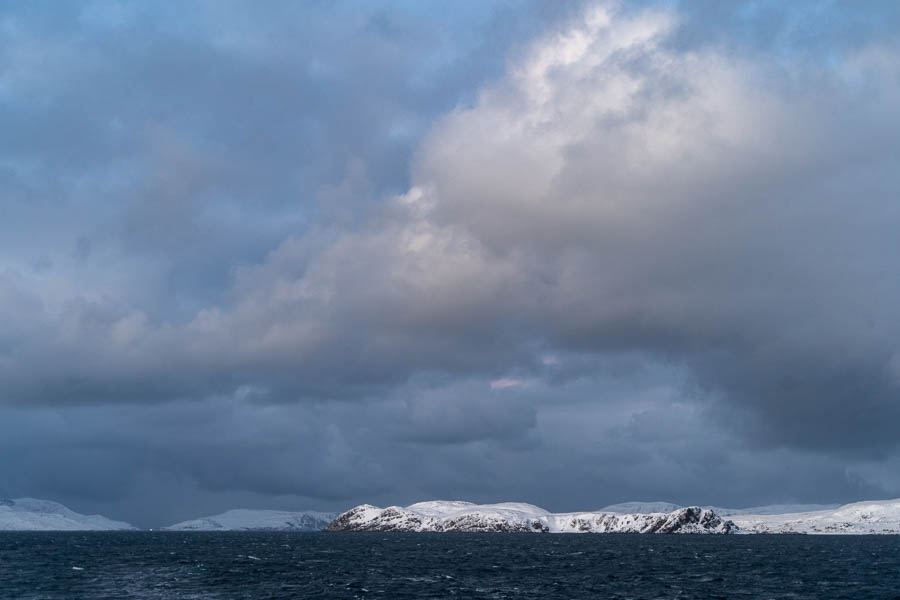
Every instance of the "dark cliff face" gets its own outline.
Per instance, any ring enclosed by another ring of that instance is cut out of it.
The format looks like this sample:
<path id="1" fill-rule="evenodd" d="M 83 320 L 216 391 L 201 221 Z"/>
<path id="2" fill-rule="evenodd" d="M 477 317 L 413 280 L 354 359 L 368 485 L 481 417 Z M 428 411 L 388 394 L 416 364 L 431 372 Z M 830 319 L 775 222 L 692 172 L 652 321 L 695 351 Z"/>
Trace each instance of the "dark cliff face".
<path id="1" fill-rule="evenodd" d="M 714 512 L 710 510 L 705 510 L 695 506 L 680 509 L 660 518 L 659 522 L 649 529 L 648 533 L 677 533 L 688 526 L 697 526 L 705 530 L 714 530 L 721 527 L 725 533 L 732 533 L 737 530 L 737 526 L 730 520 L 724 521 Z"/>
<path id="2" fill-rule="evenodd" d="M 449 519 L 441 523 L 439 528 L 435 528 L 436 531 L 475 532 L 547 532 L 550 530 L 537 520 L 529 520 L 525 522 L 499 522 L 490 520 L 486 521 L 475 515 L 464 515 L 454 519 Z"/>
<path id="3" fill-rule="evenodd" d="M 720 526 L 724 529 L 726 533 L 735 533 L 739 528 L 733 521 L 721 519 L 717 514 L 710 510 L 706 510 L 702 515 L 698 522 L 701 525 L 708 528 L 714 528 Z M 691 510 L 697 511 L 701 509 L 696 507 L 692 507 Z"/>
<path id="4" fill-rule="evenodd" d="M 370 505 L 361 505 L 341 514 L 325 528 L 325 531 L 335 532 L 340 531 L 376 531 L 380 532 L 397 531 L 415 531 L 422 527 L 422 519 L 416 515 L 395 507 L 390 507 L 381 511 L 379 518 L 371 521 L 360 520 L 358 517 L 362 514 L 377 509 Z"/>

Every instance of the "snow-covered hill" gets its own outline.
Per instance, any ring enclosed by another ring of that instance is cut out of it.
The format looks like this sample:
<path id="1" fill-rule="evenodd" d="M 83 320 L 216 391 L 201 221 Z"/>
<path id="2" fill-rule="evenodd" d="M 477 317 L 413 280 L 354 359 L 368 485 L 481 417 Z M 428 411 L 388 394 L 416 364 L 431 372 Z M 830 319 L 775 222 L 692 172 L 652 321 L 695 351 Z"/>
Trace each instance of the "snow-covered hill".
<path id="1" fill-rule="evenodd" d="M 707 507 L 724 516 L 751 514 L 756 515 L 779 515 L 786 514 L 828 510 L 837 509 L 840 505 L 836 504 L 776 504 L 774 505 L 769 505 L 736 509 L 732 508 L 712 507 Z"/>
<path id="2" fill-rule="evenodd" d="M 831 509 L 806 512 L 794 512 L 782 514 L 735 514 L 731 517 L 737 525 L 751 532 L 764 533 L 848 534 L 900 534 L 900 499 L 881 501 L 867 501 L 848 504 Z"/>
<path id="3" fill-rule="evenodd" d="M 731 519 L 738 527 L 749 532 L 771 533 L 848 534 L 900 534 L 900 499 L 881 501 L 864 501 L 845 505 L 829 504 L 779 504 L 737 509 L 705 506 L 721 517 Z M 675 510 L 681 506 L 665 502 L 628 502 L 605 507 L 601 512 L 636 513 L 649 513 Z"/>
<path id="4" fill-rule="evenodd" d="M 596 512 L 611 512 L 629 514 L 644 514 L 664 512 L 671 512 L 684 506 L 666 502 L 626 502 L 607 506 Z"/>
<path id="5" fill-rule="evenodd" d="M 506 503 L 482 505 L 458 501 L 433 501 L 415 504 L 405 507 L 394 506 L 383 509 L 369 505 L 361 505 L 341 514 L 327 527 L 325 531 L 397 531 L 420 532 L 543 532 L 562 533 L 566 532 L 623 533 L 733 533 L 737 528 L 729 521 L 723 521 L 712 511 L 695 507 L 680 508 L 670 512 L 625 514 L 612 512 L 552 513 L 533 505 L 521 503 Z"/>
<path id="6" fill-rule="evenodd" d="M 166 527 L 167 530 L 188 531 L 218 531 L 261 530 L 296 531 L 321 531 L 335 518 L 336 514 L 310 511 L 295 512 L 264 510 L 234 509 L 218 515 L 186 521 Z"/>
<path id="7" fill-rule="evenodd" d="M 745 508 L 728 508 L 713 506 L 702 506 L 706 508 L 712 510 L 722 517 L 726 516 L 746 514 L 761 515 L 770 515 L 805 512 L 828 510 L 838 508 L 839 504 L 778 504 Z M 597 512 L 636 513 L 640 514 L 662 512 L 671 512 L 685 506 L 668 502 L 655 501 L 651 502 L 628 502 L 606 506 Z"/>
<path id="8" fill-rule="evenodd" d="M 58 503 L 50 501 L 28 498 L 21 498 L 13 500 L 0 499 L 0 530 L 7 531 L 93 531 L 116 530 L 132 530 L 136 528 L 125 522 L 115 521 L 99 515 L 85 515 L 77 513 Z"/>

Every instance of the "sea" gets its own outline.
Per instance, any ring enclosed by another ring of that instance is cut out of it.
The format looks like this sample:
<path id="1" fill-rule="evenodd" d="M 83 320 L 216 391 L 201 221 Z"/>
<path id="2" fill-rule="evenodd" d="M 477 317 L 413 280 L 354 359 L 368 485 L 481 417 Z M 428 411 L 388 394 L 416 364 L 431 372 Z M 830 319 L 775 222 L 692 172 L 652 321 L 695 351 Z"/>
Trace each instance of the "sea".
<path id="1" fill-rule="evenodd" d="M 900 536 L 739 535 L 735 536 L 603 534 L 408 534 L 400 533 L 112 532 L 78 533 L 0 532 L 0 597 L 4 599 L 52 600 L 93 599 L 421 599 L 444 598 L 475 599 L 642 599 L 683 598 L 900 599 Z"/>

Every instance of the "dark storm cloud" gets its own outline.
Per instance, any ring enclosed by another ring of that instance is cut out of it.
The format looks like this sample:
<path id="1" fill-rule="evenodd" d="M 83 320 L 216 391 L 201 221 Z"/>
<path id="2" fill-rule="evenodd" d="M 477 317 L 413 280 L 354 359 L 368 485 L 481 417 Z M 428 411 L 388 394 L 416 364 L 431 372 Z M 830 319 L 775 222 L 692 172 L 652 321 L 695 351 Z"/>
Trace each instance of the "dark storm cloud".
<path id="1" fill-rule="evenodd" d="M 470 383 L 447 386 L 440 394 L 464 398 L 461 406 L 436 411 L 468 410 L 475 432 L 463 427 L 450 434 L 459 418 L 446 425 L 435 419 L 424 427 L 419 415 L 407 409 L 407 402 L 434 394 L 428 387 L 400 389 L 396 395 L 366 402 L 266 405 L 254 401 L 250 389 L 236 396 L 167 405 L 64 409 L 3 410 L 0 443 L 1 484 L 8 489 L 27 489 L 34 495 L 67 500 L 82 510 L 103 512 L 152 527 L 234 507 L 342 509 L 353 503 L 371 502 L 385 504 L 436 497 L 470 498 L 475 501 L 525 498 L 558 511 L 595 508 L 630 497 L 663 497 L 678 502 L 693 502 L 699 494 L 732 505 L 761 499 L 760 488 L 773 487 L 784 500 L 803 500 L 811 488 L 851 496 L 866 496 L 898 484 L 895 472 L 873 471 L 881 480 L 878 487 L 844 473 L 844 466 L 822 455 L 782 450 L 755 451 L 734 443 L 732 436 L 712 428 L 700 409 L 678 401 L 680 390 L 662 384 L 669 374 L 643 372 L 615 381 L 589 379 L 550 388 L 534 383 L 523 395 L 510 390 L 475 391 Z M 486 410 L 469 400 L 476 395 L 485 403 L 522 404 L 521 410 L 535 412 L 537 420 L 513 416 L 496 425 L 475 423 Z"/>
<path id="2" fill-rule="evenodd" d="M 51 497 L 150 525 L 244 505 L 340 509 L 353 502 L 406 502 L 437 497 L 530 501 L 558 509 L 579 509 L 636 498 L 722 504 L 843 500 L 897 493 L 898 439 L 891 425 L 900 419 L 900 242 L 896 191 L 900 185 L 900 50 L 890 34 L 899 14 L 893 4 L 743 3 L 468 3 L 442 4 L 271 3 L 263 13 L 240 3 L 191 3 L 175 8 L 109 2 L 75 7 L 33 3 L 0 20 L 4 51 L 0 60 L 0 177 L 4 192 L 0 225 L 0 393 L 3 397 L 0 494 Z"/>
<path id="3" fill-rule="evenodd" d="M 409 152 L 433 118 L 466 98 L 481 81 L 500 72 L 506 49 L 518 33 L 535 29 L 527 15 L 503 4 L 481 8 L 475 3 L 461 5 L 457 23 L 425 7 L 391 11 L 377 5 L 272 3 L 264 16 L 242 4 L 189 3 L 175 9 L 109 2 L 87 4 L 79 10 L 38 3 L 6 12 L 4 31 L 2 138 L 0 150 L 12 195 L 5 247 L 12 255 L 38 251 L 13 220 L 48 232 L 39 243 L 52 251 L 84 238 L 147 273 L 128 300 L 160 318 L 184 318 L 218 297 L 234 264 L 256 261 L 288 234 L 302 232 L 310 220 L 335 213 L 351 217 L 387 191 L 405 187 Z M 326 190 L 354 177 L 365 183 L 339 206 L 332 206 Z"/>

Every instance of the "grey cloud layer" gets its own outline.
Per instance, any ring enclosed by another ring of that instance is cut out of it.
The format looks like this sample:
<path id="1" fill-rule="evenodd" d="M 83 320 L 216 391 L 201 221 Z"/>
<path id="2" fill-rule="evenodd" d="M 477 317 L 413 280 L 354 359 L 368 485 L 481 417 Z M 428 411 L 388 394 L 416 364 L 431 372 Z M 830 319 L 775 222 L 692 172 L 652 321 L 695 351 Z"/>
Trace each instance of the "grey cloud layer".
<path id="1" fill-rule="evenodd" d="M 158 14 L 146 47 L 122 42 L 122 23 L 82 47 L 86 58 L 62 71 L 97 83 L 78 103 L 65 100 L 73 90 L 27 69 L 28 57 L 65 65 L 65 53 L 12 25 L 20 57 L 2 72 L 6 102 L 20 111 L 20 143 L 2 148 L 10 202 L 48 241 L 9 230 L 0 278 L 0 386 L 10 419 L 53 437 L 55 426 L 27 415 L 67 415 L 88 434 L 63 441 L 92 457 L 113 446 L 126 450 L 108 472 L 134 471 L 130 484 L 94 486 L 131 503 L 141 485 L 170 490 L 188 482 L 209 507 L 242 494 L 307 500 L 330 508 L 351 500 L 402 501 L 432 495 L 521 498 L 561 508 L 585 508 L 637 497 L 718 503 L 840 499 L 898 492 L 896 422 L 900 421 L 900 236 L 896 191 L 900 185 L 900 48 L 852 9 L 840 3 L 830 9 L 848 18 L 839 30 L 808 5 L 777 10 L 763 3 L 705 14 L 703 2 L 666 5 L 565 5 L 554 15 L 504 7 L 468 14 L 509 41 L 545 17 L 543 35 L 487 54 L 487 38 L 432 41 L 437 16 L 426 11 L 337 11 L 326 28 L 328 13 L 282 5 L 261 24 L 235 7 L 196 10 L 185 24 Z M 33 486 L 79 497 L 85 486 L 54 482 L 54 460 L 35 455 Z M 72 155 L 81 126 L 105 134 Z M 29 478 L 11 466 L 6 489 L 25 487 Z M 49 116 L 74 123 L 31 136 Z M 804 24 L 822 34 L 803 47 L 797 38 Z M 310 37 L 295 56 L 285 40 L 297 34 Z M 25 99 L 45 98 L 23 120 Z M 128 50 L 114 58 L 99 51 L 122 45 Z"/>

